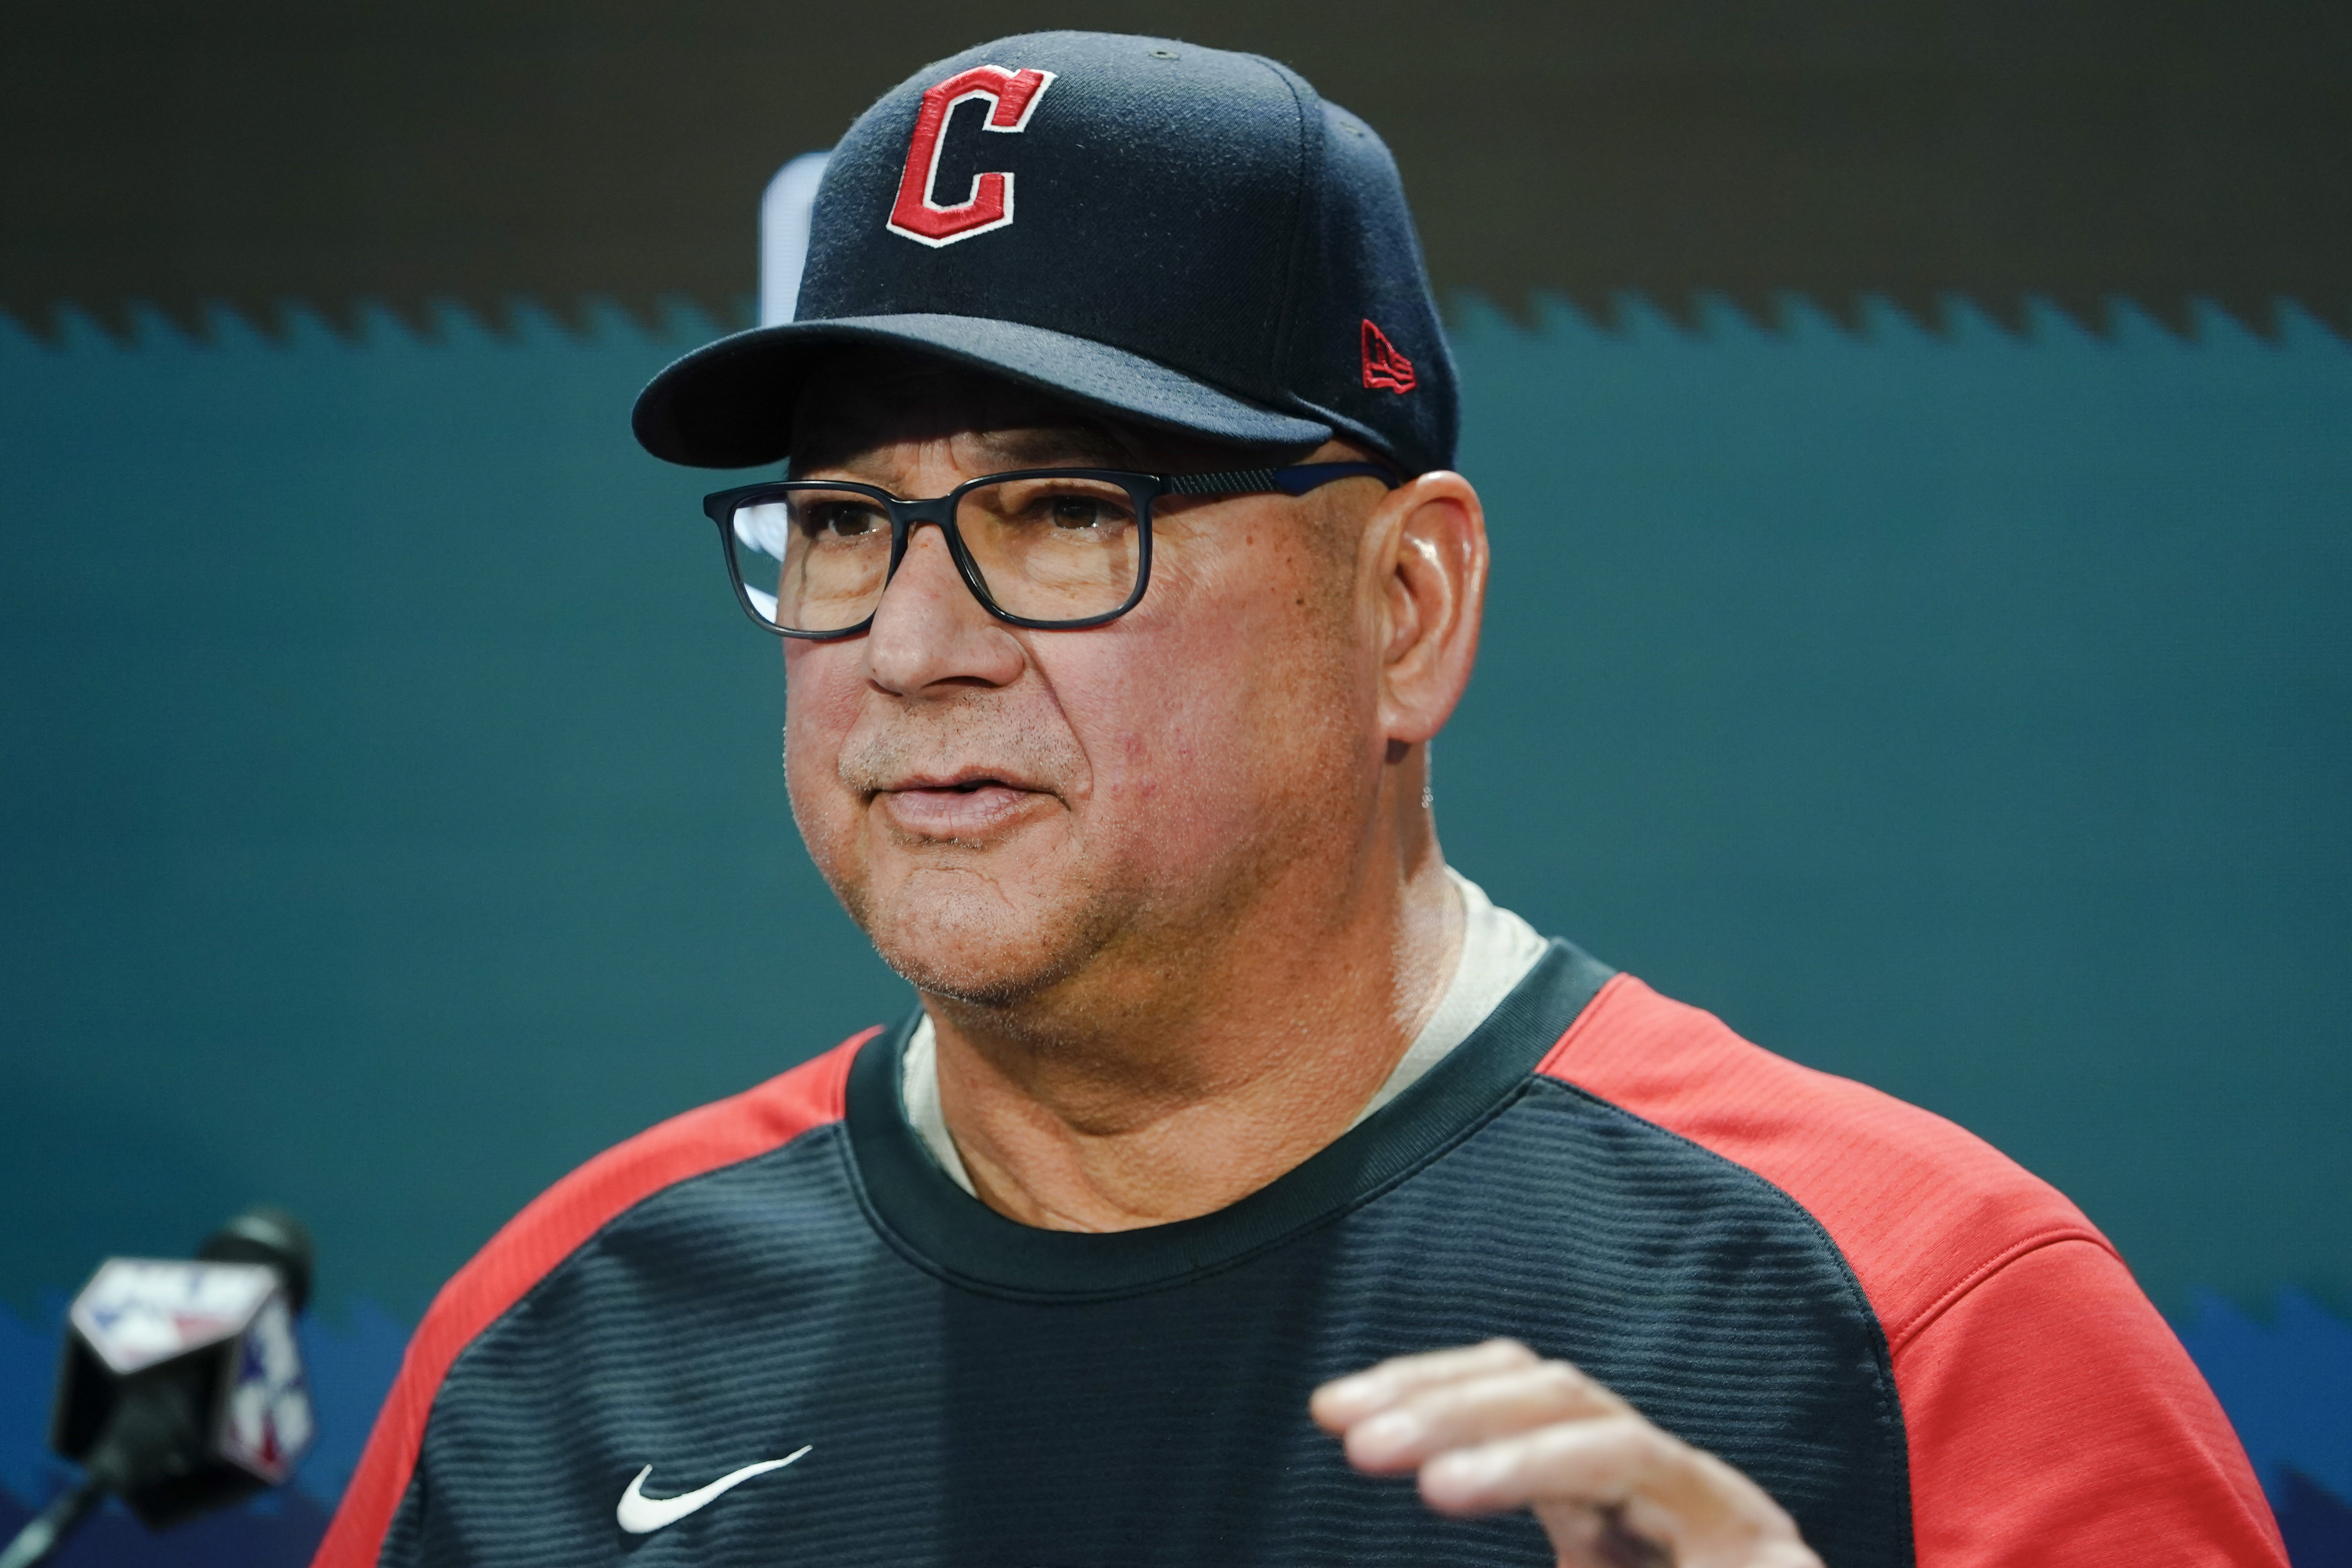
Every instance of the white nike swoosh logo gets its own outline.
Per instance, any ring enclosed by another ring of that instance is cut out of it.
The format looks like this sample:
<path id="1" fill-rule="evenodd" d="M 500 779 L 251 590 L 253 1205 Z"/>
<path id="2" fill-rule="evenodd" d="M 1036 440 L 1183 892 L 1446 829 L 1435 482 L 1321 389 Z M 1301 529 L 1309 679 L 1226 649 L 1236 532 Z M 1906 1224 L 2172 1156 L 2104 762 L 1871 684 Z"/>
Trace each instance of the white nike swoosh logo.
<path id="1" fill-rule="evenodd" d="M 813 1449 L 811 1444 L 782 1458 L 768 1460 L 746 1466 L 693 1491 L 667 1499 L 649 1499 L 640 1489 L 654 1469 L 647 1464 L 630 1483 L 616 1507 L 616 1521 L 623 1531 L 635 1535 L 654 1532 L 694 1512 L 733 1488 L 755 1477 L 792 1464 Z"/>

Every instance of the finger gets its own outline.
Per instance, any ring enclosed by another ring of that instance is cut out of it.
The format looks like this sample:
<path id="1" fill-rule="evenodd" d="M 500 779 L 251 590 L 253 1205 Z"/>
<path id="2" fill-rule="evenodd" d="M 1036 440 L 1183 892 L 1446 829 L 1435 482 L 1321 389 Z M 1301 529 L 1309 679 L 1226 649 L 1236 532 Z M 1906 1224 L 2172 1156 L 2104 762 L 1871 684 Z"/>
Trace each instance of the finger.
<path id="1" fill-rule="evenodd" d="M 1469 1448 L 1444 1453 L 1422 1468 L 1420 1484 L 1423 1498 L 1441 1511 L 1469 1515 L 1532 1505 L 1557 1536 L 1589 1531 L 1593 1517 L 1664 1548 L 1683 1568 L 1719 1563 L 1812 1563 L 1792 1521 L 1764 1491 L 1738 1471 L 1631 1414 L 1622 1416 L 1562 1423 Z"/>
<path id="2" fill-rule="evenodd" d="M 1657 1446 L 1664 1435 L 1634 1414 L 1562 1423 L 1438 1454 L 1421 1468 L 1420 1484 L 1424 1500 L 1442 1511 L 1457 1514 L 1486 1513 L 1551 1501 L 1599 1507 L 1621 1504 L 1641 1482 L 1652 1479 L 1667 1460 Z"/>
<path id="3" fill-rule="evenodd" d="M 1317 1390 L 1310 1401 L 1310 1412 L 1323 1429 L 1337 1434 L 1423 1388 L 1459 1379 L 1534 1364 L 1538 1359 L 1526 1346 L 1508 1339 L 1494 1339 L 1476 1345 L 1392 1358 L 1365 1371 L 1328 1383 Z"/>
<path id="4" fill-rule="evenodd" d="M 1357 1468 L 1376 1473 L 1411 1468 L 1433 1455 L 1566 1420 L 1619 1415 L 1631 1410 L 1623 1401 L 1574 1368 L 1559 1361 L 1541 1363 L 1425 1387 L 1346 1429 L 1345 1452 Z"/>
<path id="5" fill-rule="evenodd" d="M 1590 1508 L 1582 1505 L 1553 1504 L 1538 1506 L 1536 1511 L 1553 1544 L 1560 1568 L 1683 1568 L 1667 1547 L 1633 1531 L 1625 1521 L 1623 1509 L 1616 1507 Z"/>

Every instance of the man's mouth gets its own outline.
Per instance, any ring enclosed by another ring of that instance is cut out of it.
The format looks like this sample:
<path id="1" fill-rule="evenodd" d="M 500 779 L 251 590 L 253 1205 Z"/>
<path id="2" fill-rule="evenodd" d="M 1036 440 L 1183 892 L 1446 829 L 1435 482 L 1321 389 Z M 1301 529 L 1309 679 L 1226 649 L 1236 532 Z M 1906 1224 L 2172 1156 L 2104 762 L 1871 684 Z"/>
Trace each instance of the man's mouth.
<path id="1" fill-rule="evenodd" d="M 968 841 L 1000 834 L 1040 797 L 1039 792 L 990 774 L 940 780 L 912 780 L 876 793 L 875 803 L 888 822 L 900 832 L 920 837 Z"/>

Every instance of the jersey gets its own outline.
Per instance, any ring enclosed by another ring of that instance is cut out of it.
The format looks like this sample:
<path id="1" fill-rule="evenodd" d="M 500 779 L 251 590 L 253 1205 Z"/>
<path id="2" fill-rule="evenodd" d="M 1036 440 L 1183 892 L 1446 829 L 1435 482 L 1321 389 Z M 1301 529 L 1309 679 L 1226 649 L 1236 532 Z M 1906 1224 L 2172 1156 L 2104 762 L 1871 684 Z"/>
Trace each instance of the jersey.
<path id="1" fill-rule="evenodd" d="M 1776 1497 L 1830 1568 L 2285 1563 L 2274 1524 L 2223 1415 L 2107 1241 L 2061 1195 L 1956 1126 L 1854 1083 L 1803 1068 L 1557 942 L 1477 1030 L 1381 1110 L 1263 1190 L 1199 1219 L 1104 1236 L 1032 1229 L 997 1215 L 948 1179 L 908 1121 L 898 1088 L 910 1021 L 867 1033 L 747 1093 L 681 1116 L 597 1158 L 534 1202 L 449 1283 L 426 1314 L 318 1559 L 320 1568 L 720 1564 L 1175 1564 L 1550 1563 L 1532 1518 L 1446 1519 L 1423 1506 L 1410 1479 L 1358 1475 L 1307 1414 L 1315 1386 L 1387 1357 L 1507 1335 L 1584 1368 L 1670 1431 L 1736 1465 Z"/>

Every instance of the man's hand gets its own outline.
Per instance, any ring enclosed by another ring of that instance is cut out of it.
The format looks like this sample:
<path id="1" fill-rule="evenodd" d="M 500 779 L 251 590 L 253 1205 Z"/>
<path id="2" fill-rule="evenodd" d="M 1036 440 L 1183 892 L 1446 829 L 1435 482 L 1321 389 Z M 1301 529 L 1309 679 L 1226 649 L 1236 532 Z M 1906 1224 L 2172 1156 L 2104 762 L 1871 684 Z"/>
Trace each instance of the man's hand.
<path id="1" fill-rule="evenodd" d="M 1318 1426 L 1342 1438 L 1350 1463 L 1370 1474 L 1397 1474 L 1417 1468 L 1423 1500 L 1444 1512 L 1466 1516 L 1529 1507 L 1544 1525 L 1564 1568 L 1822 1568 L 1788 1516 L 1761 1489 L 1730 1466 L 1663 1432 L 1615 1394 L 1567 1363 L 1542 1360 L 1516 1341 L 1496 1340 L 1472 1347 L 1398 1358 L 1319 1388 L 1310 1406 Z"/>

